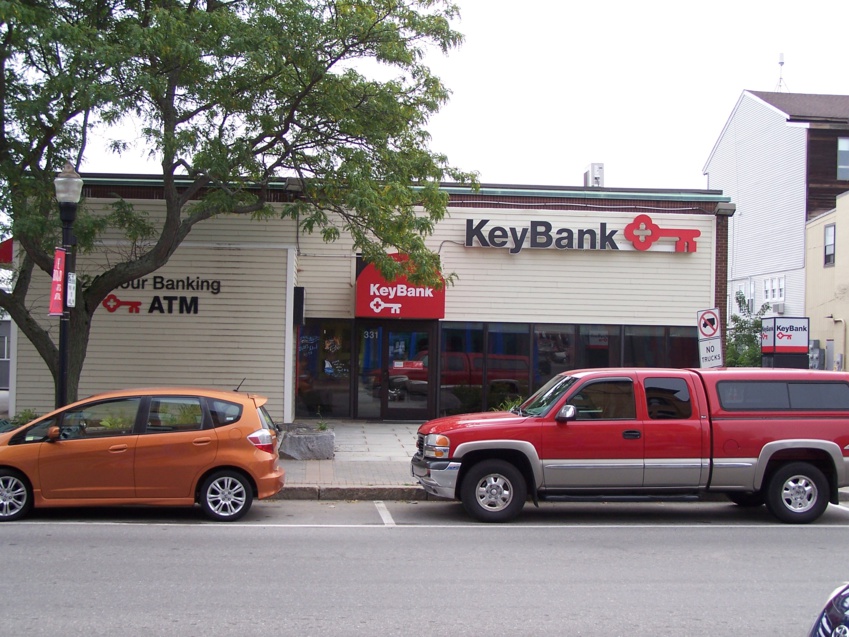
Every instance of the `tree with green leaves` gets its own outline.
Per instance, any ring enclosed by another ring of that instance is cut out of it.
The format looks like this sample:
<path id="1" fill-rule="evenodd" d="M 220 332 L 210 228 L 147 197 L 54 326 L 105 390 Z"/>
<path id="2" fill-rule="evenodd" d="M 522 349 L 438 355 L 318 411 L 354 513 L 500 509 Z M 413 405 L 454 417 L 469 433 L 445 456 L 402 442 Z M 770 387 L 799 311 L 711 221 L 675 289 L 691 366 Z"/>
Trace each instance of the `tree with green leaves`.
<path id="1" fill-rule="evenodd" d="M 727 332 L 725 362 L 727 367 L 761 367 L 761 351 L 762 321 L 763 317 L 770 308 L 769 303 L 764 303 L 756 313 L 750 309 L 745 295 L 741 290 L 734 296 L 738 309 L 738 313 L 732 313 L 730 317 L 730 325 Z"/>
<path id="2" fill-rule="evenodd" d="M 438 188 L 441 181 L 474 181 L 474 176 L 450 165 L 446 157 L 431 150 L 425 126 L 450 95 L 424 62 L 428 51 L 447 53 L 461 43 L 463 37 L 450 27 L 458 8 L 446 0 L 33 0 L 11 0 L 0 5 L 0 203 L 8 218 L 5 236 L 12 235 L 22 250 L 9 290 L 0 290 L 0 303 L 39 352 L 55 379 L 60 372 L 58 350 L 49 332 L 31 314 L 30 284 L 34 270 L 52 274 L 52 251 L 61 233 L 52 180 L 66 160 L 84 168 L 86 143 L 94 130 L 118 131 L 128 122 L 139 128 L 145 148 L 160 164 L 166 210 L 164 219 L 153 221 L 126 201 L 117 201 L 108 214 L 87 214 L 83 204 L 74 228 L 80 252 L 94 250 L 104 233 L 120 232 L 126 242 L 125 258 L 89 274 L 78 283 L 76 307 L 70 311 L 68 394 L 75 399 L 95 310 L 113 289 L 162 268 L 196 224 L 224 213 L 261 218 L 279 214 L 296 220 L 302 231 L 319 233 L 327 242 L 349 233 L 356 249 L 390 278 L 402 273 L 418 284 L 436 284 L 441 270 L 438 256 L 425 246 L 425 239 L 446 213 L 447 195 Z M 269 184 L 284 177 L 298 183 L 298 198 L 283 207 L 268 205 Z M 109 143 L 116 153 L 128 152 L 133 140 L 118 137 Z M 400 264 L 386 255 L 397 250 L 411 257 Z"/>

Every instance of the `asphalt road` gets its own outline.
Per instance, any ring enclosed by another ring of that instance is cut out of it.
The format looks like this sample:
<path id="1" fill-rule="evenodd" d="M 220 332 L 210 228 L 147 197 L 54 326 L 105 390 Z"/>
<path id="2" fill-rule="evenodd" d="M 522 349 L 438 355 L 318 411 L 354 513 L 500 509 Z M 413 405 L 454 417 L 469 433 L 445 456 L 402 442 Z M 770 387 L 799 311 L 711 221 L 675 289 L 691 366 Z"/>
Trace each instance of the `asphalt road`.
<path id="1" fill-rule="evenodd" d="M 829 592 L 849 576 L 849 556 L 845 550 L 849 509 L 832 506 L 817 524 L 793 527 L 774 522 L 764 510 L 747 511 L 725 503 L 647 504 L 545 504 L 541 509 L 527 508 L 518 522 L 505 525 L 473 524 L 456 503 L 275 501 L 258 503 L 242 523 L 208 524 L 198 510 L 124 509 L 38 512 L 25 521 L 0 525 L 0 599 L 4 600 L 0 634 L 76 636 L 237 635 L 601 635 L 608 636 L 804 635 Z"/>

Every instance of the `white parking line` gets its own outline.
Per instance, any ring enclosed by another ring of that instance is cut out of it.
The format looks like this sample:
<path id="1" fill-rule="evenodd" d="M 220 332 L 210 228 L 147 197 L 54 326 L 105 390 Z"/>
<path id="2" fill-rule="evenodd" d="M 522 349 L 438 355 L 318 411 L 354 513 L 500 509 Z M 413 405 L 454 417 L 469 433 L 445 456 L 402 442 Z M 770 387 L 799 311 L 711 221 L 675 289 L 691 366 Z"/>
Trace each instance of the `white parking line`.
<path id="1" fill-rule="evenodd" d="M 383 521 L 385 526 L 390 526 L 394 527 L 395 523 L 388 509 L 383 501 L 374 501 L 374 503 L 380 516 Z"/>

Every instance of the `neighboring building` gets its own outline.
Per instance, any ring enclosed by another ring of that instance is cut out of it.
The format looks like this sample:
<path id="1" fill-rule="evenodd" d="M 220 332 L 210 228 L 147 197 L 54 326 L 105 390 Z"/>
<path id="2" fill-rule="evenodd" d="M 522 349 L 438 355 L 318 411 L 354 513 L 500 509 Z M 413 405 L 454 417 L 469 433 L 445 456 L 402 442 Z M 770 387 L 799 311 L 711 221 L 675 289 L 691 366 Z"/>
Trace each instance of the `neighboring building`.
<path id="1" fill-rule="evenodd" d="M 737 207 L 729 229 L 728 283 L 728 311 L 736 311 L 735 294 L 742 290 L 754 312 L 765 302 L 772 306 L 767 316 L 803 317 L 807 315 L 805 303 L 805 223 L 835 208 L 835 198 L 849 188 L 849 96 L 821 95 L 744 91 L 735 106 L 704 167 L 709 189 L 721 189 Z"/>
<path id="2" fill-rule="evenodd" d="M 138 385 L 201 385 L 267 394 L 272 417 L 285 423 L 301 417 L 422 420 L 443 413 L 495 408 L 509 399 L 527 395 L 559 371 L 580 367 L 620 366 L 698 366 L 699 358 L 696 313 L 726 300 L 727 225 L 733 208 L 719 191 L 699 191 L 483 185 L 478 193 L 463 185 L 443 185 L 450 197 L 449 214 L 437 227 L 428 244 L 440 253 L 444 270 L 459 275 L 455 284 L 439 291 L 386 280 L 354 253 L 349 238 L 326 245 L 319 236 L 299 235 L 294 220 L 256 221 L 226 214 L 198 224 L 164 268 L 114 291 L 95 314 L 79 394 Z M 16 346 L 10 396 L 13 409 L 49 410 L 54 396 L 53 380 L 32 346 L 13 329 Z M 85 175 L 84 204 L 91 210 L 105 209 L 119 194 L 155 217 L 162 214 L 161 183 L 145 177 Z M 79 256 L 77 269 L 81 273 L 95 261 L 120 257 L 124 246 L 113 236 L 92 256 Z M 37 273 L 33 298 L 47 300 L 50 277 Z M 272 205 L 281 205 L 292 193 L 281 186 Z M 36 306 L 34 316 L 47 323 L 52 320 Z"/>
<path id="3" fill-rule="evenodd" d="M 849 319 L 849 248 L 849 192 L 837 197 L 837 207 L 809 222 L 806 229 L 806 305 L 809 315 L 812 346 L 814 357 L 819 359 L 820 366 L 829 369 L 846 369 L 847 345 L 847 323 Z"/>

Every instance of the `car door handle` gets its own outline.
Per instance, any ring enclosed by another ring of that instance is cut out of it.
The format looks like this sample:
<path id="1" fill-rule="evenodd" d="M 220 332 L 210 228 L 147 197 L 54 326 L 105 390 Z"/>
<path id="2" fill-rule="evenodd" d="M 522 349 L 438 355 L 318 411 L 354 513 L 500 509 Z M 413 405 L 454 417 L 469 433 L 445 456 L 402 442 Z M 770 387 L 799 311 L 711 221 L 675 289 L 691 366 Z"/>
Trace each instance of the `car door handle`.
<path id="1" fill-rule="evenodd" d="M 193 444 L 196 446 L 200 446 L 208 444 L 212 441 L 211 437 L 203 437 L 201 438 L 197 438 L 193 440 Z"/>
<path id="2" fill-rule="evenodd" d="M 109 452 L 112 453 L 121 453 L 127 450 L 129 445 L 125 444 L 118 444 L 109 447 Z"/>
<path id="3" fill-rule="evenodd" d="M 641 432 L 638 430 L 625 430 L 623 433 L 623 439 L 641 439 Z"/>

